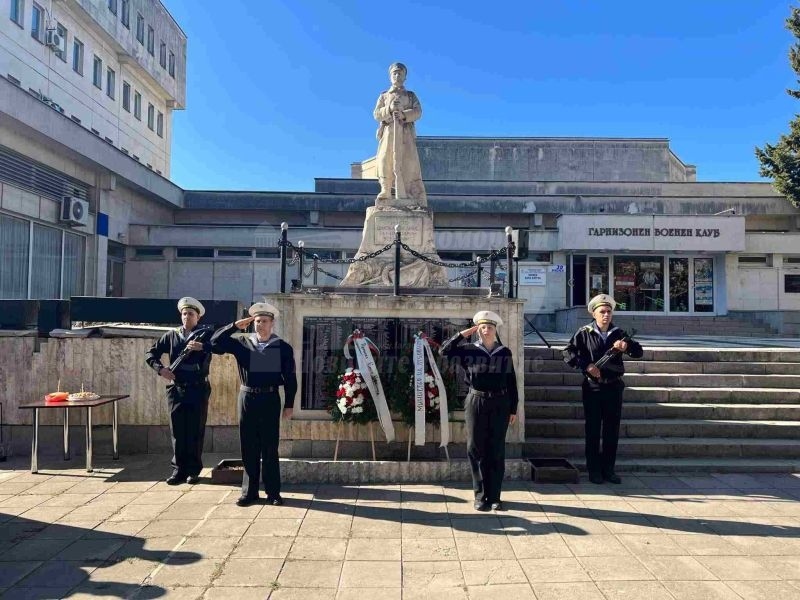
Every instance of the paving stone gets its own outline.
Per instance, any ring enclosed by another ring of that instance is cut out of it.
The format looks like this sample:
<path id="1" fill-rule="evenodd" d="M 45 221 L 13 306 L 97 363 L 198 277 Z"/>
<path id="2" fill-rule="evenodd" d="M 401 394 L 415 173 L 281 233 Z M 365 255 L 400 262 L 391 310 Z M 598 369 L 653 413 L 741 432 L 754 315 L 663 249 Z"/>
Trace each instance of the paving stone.
<path id="1" fill-rule="evenodd" d="M 415 561 L 450 561 L 459 559 L 455 539 L 451 536 L 447 538 L 406 538 L 402 539 L 402 557 L 404 562 Z"/>
<path id="2" fill-rule="evenodd" d="M 345 558 L 348 561 L 366 561 L 375 560 L 400 561 L 402 557 L 401 546 L 401 539 L 353 538 L 348 540 Z M 302 540 L 299 537 L 295 545 Z"/>
<path id="3" fill-rule="evenodd" d="M 186 559 L 170 558 L 165 561 L 164 566 L 153 575 L 152 584 L 168 587 L 185 585 L 190 582 L 197 586 L 204 586 L 209 585 L 213 578 L 220 572 L 223 562 L 219 559 Z"/>
<path id="4" fill-rule="evenodd" d="M 587 582 L 578 582 L 574 583 L 533 583 L 532 587 L 536 595 L 537 600 L 604 600 L 604 596 L 599 590 L 595 583 Z"/>
<path id="5" fill-rule="evenodd" d="M 750 600 L 796 600 L 800 599 L 800 589 L 786 582 L 776 581 L 727 581 L 726 584 L 735 592 L 745 599 Z"/>
<path id="6" fill-rule="evenodd" d="M 246 532 L 245 537 L 252 536 L 296 536 L 303 520 L 299 519 L 261 519 L 253 522 Z"/>
<path id="7" fill-rule="evenodd" d="M 16 587 L 45 587 L 67 588 L 76 586 L 88 577 L 95 567 L 80 562 L 55 560 L 43 563 L 21 580 L 16 583 Z"/>
<path id="8" fill-rule="evenodd" d="M 641 562 L 659 581 L 684 581 L 713 580 L 718 578 L 694 557 L 684 556 L 638 556 Z"/>
<path id="9" fill-rule="evenodd" d="M 741 600 L 741 597 L 723 582 L 706 581 L 670 582 L 663 582 L 664 587 L 671 593 L 676 600 Z"/>
<path id="10" fill-rule="evenodd" d="M 640 563 L 634 560 L 628 560 L 622 561 L 617 557 L 581 557 L 577 559 L 593 581 L 638 581 L 651 580 L 655 577 Z"/>
<path id="11" fill-rule="evenodd" d="M 276 582 L 284 560 L 278 559 L 267 559 L 263 558 L 253 559 L 244 559 L 230 558 L 222 565 L 220 575 L 213 580 L 213 586 L 233 587 L 245 586 L 272 587 Z"/>
<path id="12" fill-rule="evenodd" d="M 375 587 L 388 588 L 401 588 L 401 561 L 385 561 L 381 560 L 367 561 L 348 561 L 344 561 L 339 584 L 339 588 L 371 588 Z M 371 596 L 371 592 L 365 590 L 365 595 Z"/>
<path id="13" fill-rule="evenodd" d="M 721 557 L 719 556 L 699 556 L 695 559 L 705 567 L 718 578 L 722 580 L 776 580 L 781 578 L 771 570 L 765 567 L 763 563 L 748 557 L 742 556 Z"/>
<path id="14" fill-rule="evenodd" d="M 510 584 L 528 583 L 526 576 L 517 560 L 462 560 L 461 564 L 466 586 L 499 586 Z"/>
<path id="15" fill-rule="evenodd" d="M 240 539 L 232 554 L 232 558 L 275 558 L 284 559 L 287 557 L 295 538 L 291 537 L 265 536 L 246 536 Z M 198 538 L 194 541 L 203 541 L 214 540 L 217 538 Z"/>
<path id="16" fill-rule="evenodd" d="M 642 599 L 653 600 L 673 600 L 673 596 L 667 590 L 662 583 L 658 582 L 622 581 L 605 581 L 595 583 L 607 600 L 638 600 Z"/>
<path id="17" fill-rule="evenodd" d="M 402 587 L 424 587 L 431 588 L 464 586 L 464 579 L 459 561 L 438 561 L 436 562 L 411 562 L 404 564 L 402 575 Z"/>
<path id="18" fill-rule="evenodd" d="M 342 565 L 342 561 L 291 561 L 287 560 L 278 577 L 278 583 L 281 587 L 334 588 L 338 586 Z"/>
<path id="19" fill-rule="evenodd" d="M 337 592 L 335 588 L 295 588 L 279 587 L 269 596 L 270 600 L 334 600 Z"/>

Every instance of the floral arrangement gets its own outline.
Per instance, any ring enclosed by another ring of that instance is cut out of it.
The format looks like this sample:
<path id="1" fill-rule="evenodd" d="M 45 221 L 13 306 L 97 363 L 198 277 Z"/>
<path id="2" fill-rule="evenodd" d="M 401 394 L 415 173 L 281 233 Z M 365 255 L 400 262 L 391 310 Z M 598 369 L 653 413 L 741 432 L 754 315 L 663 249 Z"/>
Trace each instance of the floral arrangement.
<path id="1" fill-rule="evenodd" d="M 366 423 L 377 420 L 377 413 L 369 390 L 360 370 L 353 368 L 347 368 L 343 374 L 338 377 L 338 385 L 334 393 L 335 397 L 329 404 L 329 412 L 334 421 L 340 422 Z"/>

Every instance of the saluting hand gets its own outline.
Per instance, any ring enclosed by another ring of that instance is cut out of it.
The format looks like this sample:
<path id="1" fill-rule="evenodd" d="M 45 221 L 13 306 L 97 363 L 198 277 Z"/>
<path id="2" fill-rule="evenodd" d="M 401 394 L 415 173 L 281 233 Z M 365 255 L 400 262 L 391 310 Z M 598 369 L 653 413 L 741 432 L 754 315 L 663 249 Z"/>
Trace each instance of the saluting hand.
<path id="1" fill-rule="evenodd" d="M 251 316 L 236 321 L 235 324 L 236 327 L 241 330 L 245 330 L 249 324 L 255 320 L 255 317 Z"/>
<path id="2" fill-rule="evenodd" d="M 460 335 L 466 338 L 470 337 L 471 336 L 476 332 L 477 332 L 479 326 L 478 325 L 474 325 L 474 326 L 460 332 Z"/>
<path id="3" fill-rule="evenodd" d="M 614 342 L 613 347 L 621 352 L 625 352 L 626 351 L 628 347 L 628 343 L 626 341 L 622 340 L 618 340 Z"/>

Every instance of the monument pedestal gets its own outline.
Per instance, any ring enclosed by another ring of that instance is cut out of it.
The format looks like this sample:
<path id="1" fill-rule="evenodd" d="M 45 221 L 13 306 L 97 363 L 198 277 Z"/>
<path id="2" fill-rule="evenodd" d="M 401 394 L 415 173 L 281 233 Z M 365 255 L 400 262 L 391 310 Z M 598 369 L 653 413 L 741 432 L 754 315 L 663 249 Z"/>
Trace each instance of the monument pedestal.
<path id="1" fill-rule="evenodd" d="M 431 259 L 440 260 L 435 248 L 432 212 L 426 207 L 396 205 L 382 202 L 380 205 L 367 208 L 361 243 L 356 258 L 361 257 L 382 249 L 395 241 L 395 226 L 399 225 L 402 242 L 419 253 Z M 340 286 L 392 286 L 395 279 L 394 248 L 368 260 L 351 264 Z M 401 249 L 400 283 L 404 286 L 417 287 L 448 287 L 447 274 L 445 267 L 433 265 Z M 395 201 L 399 204 L 413 202 L 413 200 Z"/>

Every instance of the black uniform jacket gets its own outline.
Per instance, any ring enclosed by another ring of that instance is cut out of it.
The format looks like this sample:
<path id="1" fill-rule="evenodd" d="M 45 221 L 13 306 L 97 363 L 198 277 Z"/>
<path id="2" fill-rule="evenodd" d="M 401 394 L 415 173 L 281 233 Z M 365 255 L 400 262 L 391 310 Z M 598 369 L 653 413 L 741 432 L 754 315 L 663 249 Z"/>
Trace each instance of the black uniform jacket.
<path id="1" fill-rule="evenodd" d="M 145 362 L 157 372 L 164 366 L 161 361 L 161 357 L 165 353 L 169 354 L 169 364 L 175 361 L 186 346 L 190 334 L 203 330 L 207 330 L 202 351 L 192 351 L 184 358 L 175 375 L 178 384 L 202 381 L 208 377 L 211 358 L 210 329 L 197 326 L 188 334 L 180 327 L 167 332 L 154 344 L 146 354 Z"/>
<path id="2" fill-rule="evenodd" d="M 295 370 L 295 363 L 292 346 L 273 333 L 263 350 L 259 350 L 255 342 L 255 334 L 232 337 L 238 330 L 233 323 L 216 331 L 211 339 L 212 349 L 216 352 L 233 354 L 237 361 L 241 385 L 255 388 L 284 386 L 285 408 L 293 408 L 298 385 Z"/>
<path id="3" fill-rule="evenodd" d="M 580 328 L 574 335 L 562 353 L 566 363 L 572 367 L 581 371 L 586 375 L 586 370 L 589 365 L 594 363 L 604 355 L 607 350 L 611 349 L 615 341 L 623 339 L 627 335 L 625 331 L 611 323 L 605 341 L 595 327 L 594 322 Z M 609 383 L 617 380 L 624 375 L 623 353 L 618 353 L 609 360 L 601 369 L 601 379 L 603 383 Z M 633 358 L 639 358 L 643 356 L 643 350 L 640 344 L 634 340 L 629 340 L 626 354 Z M 587 379 L 592 383 L 596 382 L 587 375 Z"/>
<path id="4" fill-rule="evenodd" d="M 457 360 L 459 365 L 465 370 L 468 384 L 473 389 L 484 392 L 504 390 L 509 402 L 510 414 L 517 414 L 518 394 L 516 378 L 511 350 L 498 342 L 490 353 L 480 342 L 472 343 L 462 343 L 467 341 L 460 333 L 445 341 L 441 348 L 441 355 Z"/>

